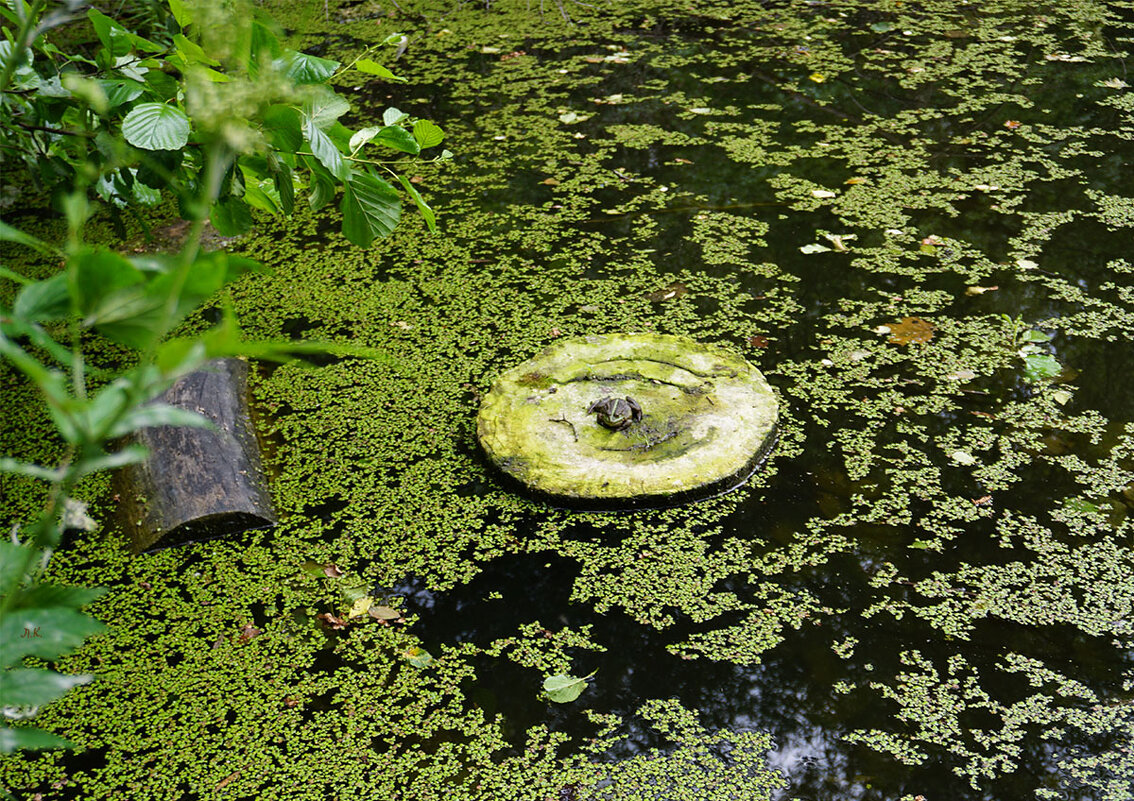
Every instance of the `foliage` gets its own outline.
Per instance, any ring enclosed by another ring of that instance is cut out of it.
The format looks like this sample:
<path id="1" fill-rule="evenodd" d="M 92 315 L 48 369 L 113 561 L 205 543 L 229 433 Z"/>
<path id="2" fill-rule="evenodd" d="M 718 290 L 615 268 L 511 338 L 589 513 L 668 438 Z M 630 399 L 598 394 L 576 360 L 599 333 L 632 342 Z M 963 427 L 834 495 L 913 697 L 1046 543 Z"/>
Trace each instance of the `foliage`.
<path id="1" fill-rule="evenodd" d="M 330 84 L 348 75 L 372 75 L 384 80 L 401 80 L 369 56 L 376 44 L 349 64 L 288 49 L 280 42 L 278 26 L 263 13 L 225 2 L 171 4 L 172 11 L 142 37 L 94 8 L 81 15 L 74 0 L 47 14 L 43 0 L 0 9 L 9 24 L 2 46 L 3 82 L 1 149 L 22 159 L 35 186 L 52 193 L 57 202 L 75 186 L 89 187 L 115 211 L 156 204 L 172 193 L 185 219 L 196 219 L 205 213 L 193 205 L 207 200 L 208 219 L 226 237 L 248 231 L 255 210 L 283 216 L 292 213 L 298 192 L 304 191 L 312 209 L 328 204 L 341 186 L 342 234 L 361 248 L 390 233 L 401 214 L 401 197 L 384 175 L 398 179 L 433 231 L 434 214 L 416 189 L 391 168 L 402 156 L 416 157 L 444 139 L 441 127 L 390 108 L 380 124 L 353 132 L 340 122 L 352 107 Z M 62 50 L 45 33 L 59 27 L 69 36 L 94 39 L 71 51 Z M 215 173 L 207 174 L 209 151 L 218 153 Z M 402 34 L 391 34 L 385 44 L 401 43 Z M 215 185 L 201 192 L 206 177 Z"/>
<path id="2" fill-rule="evenodd" d="M 374 169 L 380 167 L 399 179 L 434 231 L 434 215 L 415 188 L 385 164 L 358 156 L 367 143 L 414 156 L 442 141 L 440 127 L 390 108 L 381 125 L 353 134 L 339 122 L 350 104 L 327 85 L 333 77 L 352 69 L 396 81 L 392 72 L 364 56 L 348 66 L 282 47 L 271 20 L 240 5 L 171 3 L 172 14 L 143 37 L 92 7 L 80 26 L 76 2 L 48 12 L 44 1 L 0 7 L 6 22 L 0 74 L 0 147 L 22 159 L 38 189 L 50 192 L 67 219 L 68 239 L 61 248 L 0 222 L 0 239 L 62 261 L 63 270 L 39 282 L 0 265 L 0 276 L 18 285 L 11 306 L 0 306 L 0 356 L 39 388 L 68 455 L 56 469 L 2 457 L 0 470 L 49 482 L 48 502 L 37 519 L 0 548 L 0 638 L 5 643 L 0 686 L 10 721 L 34 717 L 39 708 L 93 677 L 24 666 L 25 657 L 50 665 L 103 627 L 79 610 L 99 597 L 100 591 L 47 583 L 39 580 L 70 516 L 89 528 L 95 525 L 71 496 L 77 482 L 89 474 L 143 460 L 140 446 L 108 450 L 106 445 L 149 425 L 208 426 L 197 414 L 150 401 L 172 382 L 214 357 L 236 355 L 275 359 L 329 349 L 314 343 L 247 342 L 227 309 L 221 325 L 198 336 L 168 338 L 179 322 L 208 297 L 260 264 L 222 251 L 203 252 L 200 245 L 206 219 L 223 235 L 243 234 L 252 225 L 254 209 L 282 215 L 293 211 L 297 190 L 306 187 L 312 208 L 327 203 L 342 185 L 343 235 L 363 248 L 393 229 L 401 215 L 400 195 Z M 128 256 L 84 242 L 83 228 L 92 213 L 91 192 L 115 210 L 154 205 L 169 191 L 191 226 L 179 253 Z M 134 367 L 116 373 L 92 368 L 84 352 L 84 332 L 89 329 L 141 355 Z M 66 746 L 66 741 L 38 728 L 0 727 L 0 752 Z M 45 35 L 53 30 L 93 32 L 98 44 L 67 53 Z M 339 347 L 338 353 L 375 357 L 368 349 Z"/>

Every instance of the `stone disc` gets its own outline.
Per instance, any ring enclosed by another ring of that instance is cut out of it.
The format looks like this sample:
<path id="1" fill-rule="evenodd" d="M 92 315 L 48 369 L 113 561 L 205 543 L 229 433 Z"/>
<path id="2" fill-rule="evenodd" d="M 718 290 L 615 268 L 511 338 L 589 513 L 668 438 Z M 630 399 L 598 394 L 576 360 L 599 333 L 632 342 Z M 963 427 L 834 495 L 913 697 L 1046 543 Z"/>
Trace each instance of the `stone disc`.
<path id="1" fill-rule="evenodd" d="M 496 467 L 534 493 L 565 505 L 602 508 L 670 505 L 723 492 L 741 484 L 751 475 L 774 441 L 779 402 L 760 372 L 739 356 L 685 337 L 647 334 L 615 335 L 565 339 L 498 377 L 482 402 L 478 417 L 478 438 L 488 458 Z M 641 409 L 640 417 L 618 431 L 604 426 L 590 407 L 605 399 L 633 399 Z"/>

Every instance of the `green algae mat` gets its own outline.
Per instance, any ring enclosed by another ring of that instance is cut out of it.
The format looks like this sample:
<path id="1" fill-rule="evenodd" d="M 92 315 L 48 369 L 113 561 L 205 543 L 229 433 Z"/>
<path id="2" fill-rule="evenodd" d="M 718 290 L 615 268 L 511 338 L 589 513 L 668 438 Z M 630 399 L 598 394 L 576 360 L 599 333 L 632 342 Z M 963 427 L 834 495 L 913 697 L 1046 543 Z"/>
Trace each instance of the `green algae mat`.
<path id="1" fill-rule="evenodd" d="M 761 374 L 740 357 L 681 337 L 640 334 L 581 337 L 561 342 L 498 377 L 478 410 L 477 436 L 492 464 L 530 491 L 561 503 L 586 505 L 604 503 L 625 506 L 668 505 L 732 489 L 748 477 L 772 444 L 777 414 L 777 399 Z"/>
<path id="2" fill-rule="evenodd" d="M 407 82 L 345 85 L 358 124 L 374 124 L 389 105 L 439 121 L 456 158 L 408 173 L 439 215 L 438 237 L 412 211 L 393 237 L 361 252 L 340 239 L 334 210 L 260 225 L 235 247 L 275 267 L 236 285 L 228 297 L 250 334 L 352 342 L 382 349 L 391 359 L 260 367 L 250 382 L 280 527 L 130 557 L 109 477 L 95 476 L 80 489 L 101 529 L 72 535 L 50 563 L 54 579 L 109 589 L 90 609 L 108 628 L 59 668 L 99 676 L 38 713 L 36 723 L 73 741 L 77 749 L 3 757 L 0 780 L 19 799 L 486 799 L 753 799 L 1128 801 L 1134 794 L 1134 260 L 1132 6 L 1131 2 L 705 3 L 630 0 L 610 6 L 538 3 L 335 1 L 274 6 L 300 47 L 349 62 L 396 30 L 409 35 Z M 778 441 L 762 468 L 735 492 L 668 509 L 570 512 L 513 491 L 482 457 L 476 416 L 496 377 L 560 341 L 614 332 L 681 336 L 743 356 L 781 396 Z M 34 392 L 0 366 L 2 452 L 46 463 L 63 456 Z M 0 477 L 4 528 L 31 515 L 43 499 L 32 483 Z M 23 199 L 3 215 L 33 233 L 54 236 L 45 200 Z M 573 702 L 551 701 L 543 685 L 551 679 L 581 691 Z"/>

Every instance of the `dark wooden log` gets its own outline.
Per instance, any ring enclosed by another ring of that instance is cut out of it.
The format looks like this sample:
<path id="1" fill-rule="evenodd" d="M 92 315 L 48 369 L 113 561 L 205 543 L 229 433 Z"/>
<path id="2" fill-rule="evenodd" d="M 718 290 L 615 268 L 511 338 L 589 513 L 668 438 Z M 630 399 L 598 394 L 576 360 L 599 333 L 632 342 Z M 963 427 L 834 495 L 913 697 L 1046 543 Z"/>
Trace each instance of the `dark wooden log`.
<path id="1" fill-rule="evenodd" d="M 166 545 L 215 537 L 276 524 L 261 465 L 258 446 L 246 403 L 248 364 L 240 359 L 218 359 L 177 381 L 158 400 L 199 413 L 214 422 L 216 430 L 166 426 L 143 429 L 134 439 L 150 451 L 146 462 L 123 469 L 119 494 L 135 552 Z"/>

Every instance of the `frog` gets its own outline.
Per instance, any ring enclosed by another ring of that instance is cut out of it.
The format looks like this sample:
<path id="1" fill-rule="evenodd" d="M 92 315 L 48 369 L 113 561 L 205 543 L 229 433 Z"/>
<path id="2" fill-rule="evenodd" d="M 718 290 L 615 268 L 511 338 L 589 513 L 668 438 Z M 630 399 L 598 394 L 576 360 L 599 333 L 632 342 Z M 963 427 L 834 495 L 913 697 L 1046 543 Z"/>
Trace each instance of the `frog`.
<path id="1" fill-rule="evenodd" d="M 624 430 L 642 419 L 643 413 L 640 403 L 629 397 L 620 398 L 612 397 L 605 397 L 593 401 L 587 408 L 587 413 L 593 413 L 597 415 L 597 422 L 606 428 L 616 431 Z"/>

